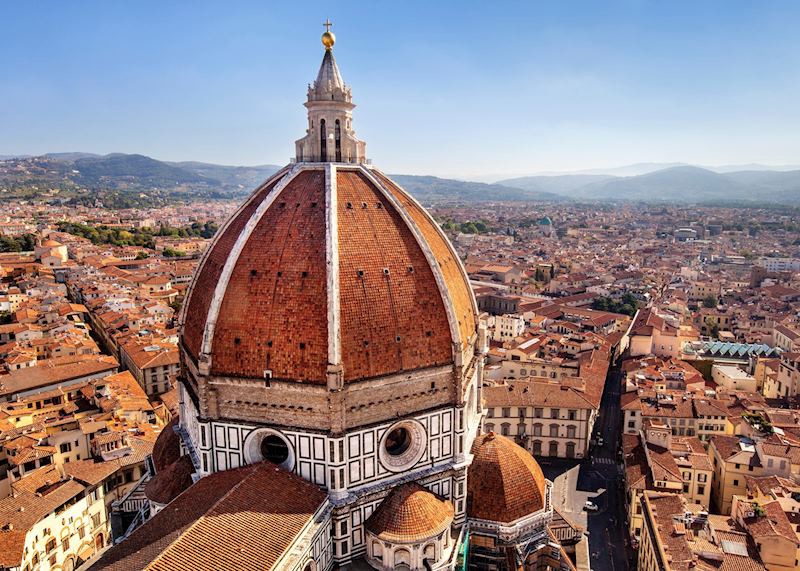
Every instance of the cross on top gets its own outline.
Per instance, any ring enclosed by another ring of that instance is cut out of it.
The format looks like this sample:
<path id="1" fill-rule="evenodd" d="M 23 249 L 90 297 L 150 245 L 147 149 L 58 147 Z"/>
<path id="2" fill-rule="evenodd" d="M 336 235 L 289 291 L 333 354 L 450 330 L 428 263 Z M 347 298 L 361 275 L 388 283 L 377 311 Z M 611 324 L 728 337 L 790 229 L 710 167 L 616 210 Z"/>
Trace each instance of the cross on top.
<path id="1" fill-rule="evenodd" d="M 322 25 L 326 27 L 326 32 L 330 32 L 330 28 L 332 25 L 332 24 L 328 18 L 326 18 L 326 22 Z"/>

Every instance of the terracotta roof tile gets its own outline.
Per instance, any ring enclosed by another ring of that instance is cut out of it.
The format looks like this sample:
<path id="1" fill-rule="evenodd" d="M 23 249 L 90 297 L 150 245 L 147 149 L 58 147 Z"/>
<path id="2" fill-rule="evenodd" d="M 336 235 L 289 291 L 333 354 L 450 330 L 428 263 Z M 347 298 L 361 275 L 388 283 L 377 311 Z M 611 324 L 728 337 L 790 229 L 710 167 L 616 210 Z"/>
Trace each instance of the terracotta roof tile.
<path id="1" fill-rule="evenodd" d="M 326 495 L 321 489 L 297 476 L 266 462 L 235 469 L 219 472 L 203 478 L 180 495 L 132 534 L 128 539 L 110 549 L 90 568 L 94 570 L 119 571 L 151 570 L 166 571 L 215 571 L 220 569 L 257 570 L 271 569 L 326 500 Z"/>
<path id="2" fill-rule="evenodd" d="M 541 469 L 536 461 L 529 453 L 509 439 L 493 433 L 479 435 L 472 446 L 473 462 L 468 471 L 468 492 L 467 509 L 469 517 L 504 523 L 509 523 L 543 509 L 545 505 L 546 481 Z"/>
<path id="3" fill-rule="evenodd" d="M 395 487 L 373 513 L 365 523 L 366 529 L 385 541 L 394 542 L 408 542 L 421 541 L 435 536 L 449 528 L 454 516 L 454 508 L 450 501 L 441 499 L 422 486 L 416 483 L 408 483 Z"/>

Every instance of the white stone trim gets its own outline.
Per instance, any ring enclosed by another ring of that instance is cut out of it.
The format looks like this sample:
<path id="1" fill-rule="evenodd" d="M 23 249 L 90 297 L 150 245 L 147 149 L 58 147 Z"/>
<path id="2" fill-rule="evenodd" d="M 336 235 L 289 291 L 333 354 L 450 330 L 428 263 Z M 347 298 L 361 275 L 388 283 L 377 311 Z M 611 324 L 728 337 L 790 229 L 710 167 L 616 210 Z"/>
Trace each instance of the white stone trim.
<path id="1" fill-rule="evenodd" d="M 380 191 L 386 199 L 390 202 L 412 232 L 413 236 L 422 250 L 431 269 L 443 300 L 451 332 L 451 340 L 458 345 L 458 355 L 454 355 L 455 363 L 460 364 L 462 350 L 460 332 L 453 302 L 445 282 L 443 274 L 438 262 L 430 247 L 411 217 L 395 197 L 369 169 L 361 165 L 359 169 Z"/>
<path id="2" fill-rule="evenodd" d="M 189 285 L 178 318 L 179 328 L 182 328 L 185 322 L 186 313 L 194 288 L 197 276 L 200 274 L 210 254 L 217 242 L 236 218 L 255 198 L 263 188 L 269 185 L 275 180 L 277 180 L 284 176 L 289 168 L 289 166 L 285 166 L 280 169 L 254 190 L 248 198 L 218 229 L 214 237 L 202 255 L 194 276 Z"/>
<path id="3" fill-rule="evenodd" d="M 246 224 L 236 241 L 226 261 L 216 286 L 214 294 L 208 310 L 201 348 L 200 356 L 206 356 L 210 368 L 211 362 L 211 352 L 216 322 L 230 278 L 243 249 L 267 209 L 271 206 L 282 191 L 296 176 L 300 172 L 314 167 L 307 165 L 295 164 L 291 169 L 276 185 L 263 201 L 259 204 L 256 210 Z"/>
<path id="4" fill-rule="evenodd" d="M 339 366 L 342 361 L 341 351 L 340 310 L 339 242 L 338 219 L 337 168 L 334 163 L 326 163 L 325 169 L 326 231 L 326 260 L 327 282 L 327 314 L 328 336 L 328 365 Z"/>

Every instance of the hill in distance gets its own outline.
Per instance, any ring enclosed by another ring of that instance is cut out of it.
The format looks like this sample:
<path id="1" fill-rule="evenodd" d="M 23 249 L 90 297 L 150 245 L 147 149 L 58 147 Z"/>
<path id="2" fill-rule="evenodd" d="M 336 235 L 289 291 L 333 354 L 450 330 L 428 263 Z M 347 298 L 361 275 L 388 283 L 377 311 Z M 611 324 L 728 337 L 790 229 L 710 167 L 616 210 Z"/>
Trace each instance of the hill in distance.
<path id="1" fill-rule="evenodd" d="M 541 175 L 499 181 L 498 184 L 533 190 L 555 193 L 568 198 L 585 201 L 602 200 L 690 203 L 761 203 L 800 204 L 800 170 L 749 170 L 718 172 L 692 165 L 679 165 L 632 176 L 620 176 L 577 174 L 569 174 L 546 176 Z"/>
<path id="2" fill-rule="evenodd" d="M 436 202 L 559 201 L 568 200 L 593 201 L 641 201 L 645 202 L 785 204 L 800 205 L 800 170 L 767 170 L 759 165 L 750 165 L 748 169 L 719 172 L 697 166 L 683 165 L 651 170 L 658 163 L 644 163 L 618 169 L 622 172 L 648 171 L 641 174 L 626 176 L 584 172 L 514 178 L 493 184 L 441 178 L 432 176 L 392 175 L 398 183 L 419 199 L 427 203 Z M 68 152 L 0 160 L 0 187 L 11 192 L 4 197 L 22 197 L 32 199 L 54 196 L 53 189 L 57 189 L 58 200 L 97 194 L 105 196 L 104 203 L 108 203 L 108 193 L 129 197 L 144 194 L 145 198 L 158 196 L 163 200 L 189 200 L 193 198 L 220 198 L 245 196 L 280 168 L 275 165 L 231 166 L 197 162 L 164 162 L 143 155 L 117 153 L 106 155 L 77 152 Z M 116 203 L 131 203 L 125 200 Z"/>
<path id="3" fill-rule="evenodd" d="M 22 189 L 24 198 L 36 198 L 53 188 L 59 188 L 59 197 L 64 198 L 73 193 L 88 190 L 93 192 L 142 193 L 173 196 L 180 195 L 184 200 L 192 195 L 206 197 L 245 196 L 281 168 L 275 165 L 231 166 L 190 161 L 182 162 L 164 162 L 143 155 L 115 153 L 106 155 L 77 152 L 49 153 L 38 157 L 19 157 L 0 161 L 0 187 L 9 186 L 13 189 Z M 426 202 L 530 201 L 559 201 L 565 199 L 557 194 L 544 191 L 426 176 L 396 175 L 395 180 L 417 198 Z"/>
<path id="4" fill-rule="evenodd" d="M 389 176 L 402 187 L 419 200 L 426 202 L 455 201 L 468 202 L 497 201 L 564 201 L 564 197 L 557 194 L 536 189 L 516 188 L 506 185 L 464 181 L 427 176 L 393 174 Z"/>

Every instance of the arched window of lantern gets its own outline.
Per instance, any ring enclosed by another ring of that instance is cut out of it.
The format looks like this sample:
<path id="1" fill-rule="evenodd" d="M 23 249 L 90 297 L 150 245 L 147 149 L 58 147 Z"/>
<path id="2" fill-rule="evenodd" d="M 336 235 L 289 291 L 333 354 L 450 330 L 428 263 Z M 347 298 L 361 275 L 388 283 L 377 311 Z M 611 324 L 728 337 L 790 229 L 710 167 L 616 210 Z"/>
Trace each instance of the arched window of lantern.
<path id="1" fill-rule="evenodd" d="M 320 161 L 327 161 L 327 137 L 326 122 L 324 118 L 320 120 Z"/>

